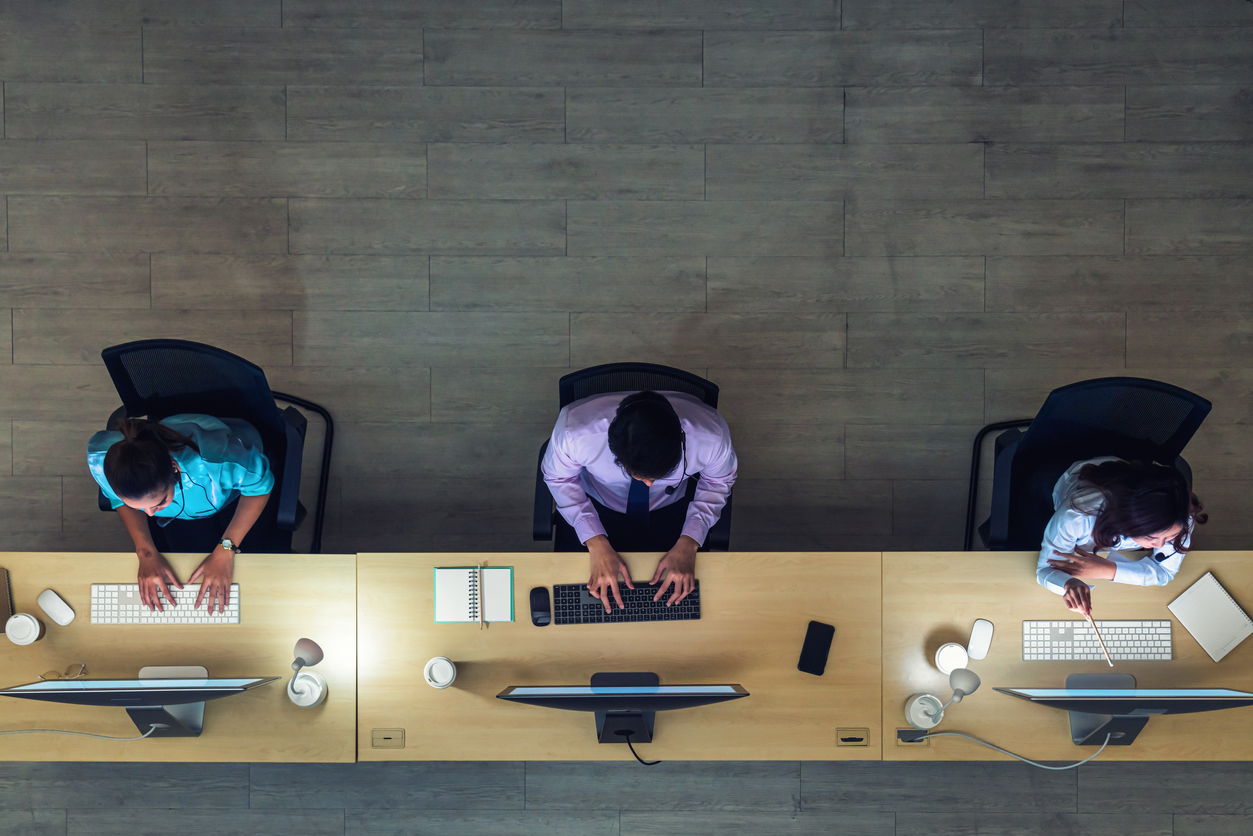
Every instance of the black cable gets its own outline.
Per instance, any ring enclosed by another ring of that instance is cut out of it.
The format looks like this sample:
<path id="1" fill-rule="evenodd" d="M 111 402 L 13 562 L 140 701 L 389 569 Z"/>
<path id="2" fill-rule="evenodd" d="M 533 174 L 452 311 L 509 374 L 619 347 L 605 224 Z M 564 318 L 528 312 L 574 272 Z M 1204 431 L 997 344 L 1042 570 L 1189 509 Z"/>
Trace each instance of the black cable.
<path id="1" fill-rule="evenodd" d="M 639 763 L 646 766 L 652 766 L 661 763 L 661 761 L 644 761 L 633 748 L 630 734 L 629 733 L 625 735 L 628 746 L 631 752 Z"/>

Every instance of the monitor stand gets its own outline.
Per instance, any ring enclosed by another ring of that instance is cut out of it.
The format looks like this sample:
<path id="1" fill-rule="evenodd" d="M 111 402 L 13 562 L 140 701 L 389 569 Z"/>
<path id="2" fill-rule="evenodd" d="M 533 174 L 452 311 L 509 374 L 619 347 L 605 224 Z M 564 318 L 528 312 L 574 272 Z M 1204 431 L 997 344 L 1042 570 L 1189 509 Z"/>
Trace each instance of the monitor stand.
<path id="1" fill-rule="evenodd" d="M 1073 743 L 1080 746 L 1097 746 L 1105 743 L 1106 736 L 1110 734 L 1109 745 L 1120 746 L 1131 745 L 1153 714 L 1165 713 L 1160 711 L 1122 715 L 1110 715 L 1068 711 Z M 1134 676 L 1125 674 L 1072 674 L 1067 677 L 1065 684 L 1066 689 L 1133 689 L 1137 686 Z"/>
<path id="2" fill-rule="evenodd" d="M 125 709 L 141 733 L 146 732 L 154 724 L 166 727 L 157 729 L 148 737 L 199 737 L 203 729 L 205 702 L 200 702 L 167 706 L 132 706 Z M 200 666 L 148 666 L 140 669 L 138 679 L 208 679 L 207 668 Z"/>
<path id="3" fill-rule="evenodd" d="M 595 717 L 599 743 L 647 743 L 652 742 L 655 715 L 654 711 L 595 711 Z M 661 681 L 656 673 L 596 673 L 591 678 L 591 687 L 658 687 Z"/>

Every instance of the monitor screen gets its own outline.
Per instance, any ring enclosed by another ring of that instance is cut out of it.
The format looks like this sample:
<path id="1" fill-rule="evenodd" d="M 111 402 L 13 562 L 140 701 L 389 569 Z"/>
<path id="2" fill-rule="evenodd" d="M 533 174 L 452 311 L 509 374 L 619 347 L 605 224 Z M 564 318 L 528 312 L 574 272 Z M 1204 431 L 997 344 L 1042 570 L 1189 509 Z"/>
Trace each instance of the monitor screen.
<path id="1" fill-rule="evenodd" d="M 568 696 L 573 697 L 605 695 L 698 695 L 731 696 L 739 693 L 733 685 L 705 685 L 685 686 L 659 685 L 657 686 L 626 686 L 604 687 L 580 686 L 563 687 L 533 686 L 514 686 L 509 692 L 512 696 L 524 697 Z"/>
<path id="2" fill-rule="evenodd" d="M 239 693 L 276 680 L 279 677 L 242 677 L 237 678 L 179 679 L 85 679 L 44 681 L 0 689 L 0 696 L 80 705 L 119 706 L 173 705 L 200 702 Z"/>
<path id="3" fill-rule="evenodd" d="M 591 711 L 656 711 L 688 708 L 747 697 L 748 693 L 741 685 L 727 684 L 723 685 L 562 686 L 511 686 L 497 695 L 499 699 L 568 710 Z"/>
<path id="4" fill-rule="evenodd" d="M 999 688 L 995 691 L 1057 709 L 1097 714 L 1117 715 L 1155 713 L 1183 714 L 1253 705 L 1253 693 L 1225 688 L 1095 689 L 1065 688 Z"/>
<path id="5" fill-rule="evenodd" d="M 1029 689 L 1009 689 L 1033 699 L 1048 699 L 1067 698 L 1072 699 L 1095 698 L 1155 698 L 1178 699 L 1211 698 L 1253 698 L 1253 693 L 1225 689 L 1067 689 L 1027 688 Z"/>

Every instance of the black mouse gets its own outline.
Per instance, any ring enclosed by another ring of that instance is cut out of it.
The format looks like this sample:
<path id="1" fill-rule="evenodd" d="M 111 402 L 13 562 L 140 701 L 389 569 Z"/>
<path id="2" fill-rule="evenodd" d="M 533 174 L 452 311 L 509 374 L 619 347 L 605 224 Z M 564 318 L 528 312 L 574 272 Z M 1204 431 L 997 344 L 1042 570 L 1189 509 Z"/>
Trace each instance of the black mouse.
<path id="1" fill-rule="evenodd" d="M 546 587 L 535 587 L 530 592 L 531 622 L 536 626 L 546 626 L 551 623 L 552 618 L 549 592 Z"/>

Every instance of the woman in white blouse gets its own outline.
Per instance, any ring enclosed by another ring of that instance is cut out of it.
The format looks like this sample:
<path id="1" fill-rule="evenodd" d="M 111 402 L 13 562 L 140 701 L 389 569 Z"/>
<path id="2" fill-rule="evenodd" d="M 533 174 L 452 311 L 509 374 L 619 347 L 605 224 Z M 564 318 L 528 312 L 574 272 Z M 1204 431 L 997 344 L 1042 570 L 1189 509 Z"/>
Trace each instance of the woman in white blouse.
<path id="1" fill-rule="evenodd" d="M 1128 462 L 1114 457 L 1102 457 L 1074 463 L 1057 482 L 1052 495 L 1056 511 L 1045 529 L 1037 570 L 1037 582 L 1063 597 L 1070 611 L 1091 615 L 1091 598 L 1087 578 L 1144 586 L 1166 584 L 1175 576 L 1188 549 L 1193 528 L 1208 518 L 1180 471 L 1163 465 Z M 1149 549 L 1154 553 L 1138 559 L 1122 554 L 1120 550 Z M 1096 554 L 1108 549 L 1106 558 Z"/>

